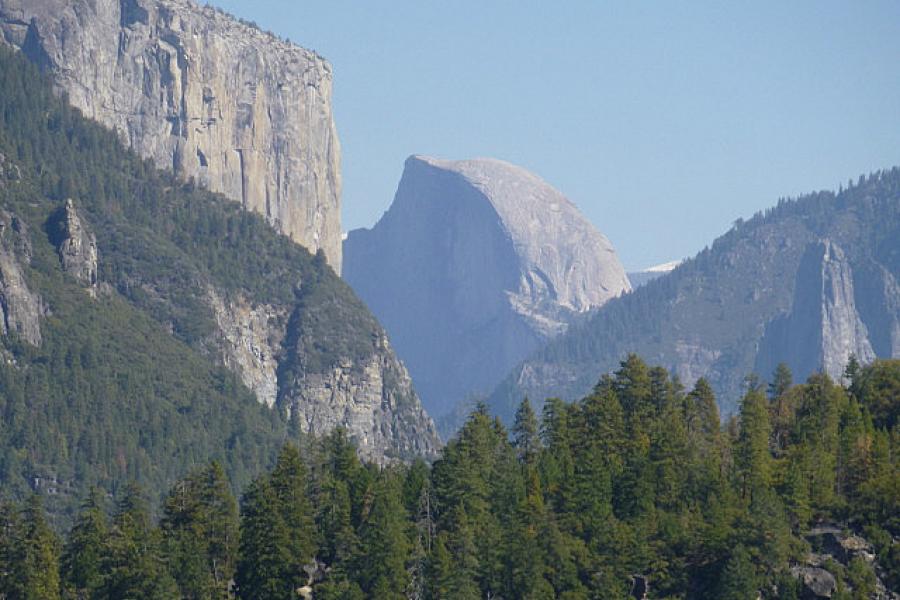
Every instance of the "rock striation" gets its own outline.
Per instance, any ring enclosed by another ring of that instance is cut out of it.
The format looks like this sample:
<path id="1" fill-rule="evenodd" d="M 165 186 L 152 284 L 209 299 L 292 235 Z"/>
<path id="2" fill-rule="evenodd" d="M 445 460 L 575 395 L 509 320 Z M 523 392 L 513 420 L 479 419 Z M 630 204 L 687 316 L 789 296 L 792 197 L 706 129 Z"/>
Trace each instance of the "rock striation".
<path id="1" fill-rule="evenodd" d="M 629 282 L 610 243 L 579 212 L 567 198 L 538 177 L 515 165 L 494 159 L 452 161 L 414 155 L 408 159 L 391 208 L 373 228 L 351 231 L 344 245 L 344 277 L 384 325 L 398 353 L 409 368 L 426 408 L 433 414 L 444 414 L 472 394 L 486 394 L 506 371 L 548 339 L 564 331 L 575 317 L 631 289 Z"/>
<path id="2" fill-rule="evenodd" d="M 57 247 L 63 270 L 82 282 L 95 295 L 98 283 L 98 260 L 96 236 L 85 226 L 77 211 L 72 199 L 67 199 L 63 208 L 59 224 L 61 237 Z"/>
<path id="3" fill-rule="evenodd" d="M 336 272 L 341 268 L 339 144 L 331 112 L 332 72 L 330 64 L 318 55 L 237 20 L 209 6 L 201 7 L 189 0 L 0 0 L 0 39 L 17 48 L 54 77 L 58 87 L 86 115 L 116 130 L 122 141 L 161 168 L 167 168 L 240 202 L 246 209 L 262 214 L 272 226 L 315 253 L 320 247 Z"/>
<path id="4" fill-rule="evenodd" d="M 14 334 L 35 347 L 42 343 L 40 319 L 46 312 L 41 297 L 30 290 L 23 272 L 22 262 L 30 260 L 30 244 L 27 227 L 23 221 L 11 213 L 0 210 L 0 335 Z"/>

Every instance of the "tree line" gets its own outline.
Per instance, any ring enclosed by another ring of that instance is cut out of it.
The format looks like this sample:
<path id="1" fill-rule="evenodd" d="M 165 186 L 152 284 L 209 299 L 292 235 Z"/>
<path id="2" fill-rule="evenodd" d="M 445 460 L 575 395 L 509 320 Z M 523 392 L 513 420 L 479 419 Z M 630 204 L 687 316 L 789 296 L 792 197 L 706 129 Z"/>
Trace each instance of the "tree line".
<path id="1" fill-rule="evenodd" d="M 874 544 L 889 586 L 900 585 L 900 472 L 898 468 L 900 361 L 879 361 L 864 368 L 851 361 L 844 386 L 820 374 L 793 386 L 788 368 L 780 366 L 767 388 L 749 379 L 739 414 L 721 424 L 714 394 L 702 378 L 688 391 L 666 371 L 630 355 L 613 375 L 604 376 L 589 396 L 571 404 L 550 398 L 538 418 L 527 399 L 521 403 L 511 431 L 479 405 L 433 464 L 362 464 L 344 430 L 281 450 L 275 466 L 244 489 L 239 508 L 222 468 L 216 462 L 191 472 L 170 489 L 155 523 L 140 488 L 128 486 L 108 513 L 110 498 L 98 489 L 88 496 L 63 542 L 48 525 L 37 494 L 20 505 L 0 505 L 0 598 L 239 598 L 243 599 L 334 598 L 575 598 L 627 598 L 636 576 L 649 580 L 655 598 L 700 598 L 799 597 L 799 585 L 788 569 L 810 549 L 801 534 L 814 522 L 835 521 L 864 534 Z M 874 586 L 873 566 L 857 558 L 848 565 L 831 566 L 838 576 L 837 598 L 868 598 Z"/>

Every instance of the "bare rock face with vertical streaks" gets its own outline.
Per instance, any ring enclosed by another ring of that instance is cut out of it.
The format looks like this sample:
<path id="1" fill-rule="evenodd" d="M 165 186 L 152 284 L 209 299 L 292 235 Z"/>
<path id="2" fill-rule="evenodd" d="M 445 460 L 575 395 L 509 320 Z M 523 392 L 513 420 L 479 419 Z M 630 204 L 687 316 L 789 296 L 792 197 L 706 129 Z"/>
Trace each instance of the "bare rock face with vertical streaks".
<path id="1" fill-rule="evenodd" d="M 23 273 L 22 262 L 30 258 L 30 244 L 24 222 L 14 215 L 0 210 L 0 335 L 14 334 L 34 346 L 39 346 L 42 341 L 40 322 L 45 310 L 41 297 L 30 289 Z"/>
<path id="2" fill-rule="evenodd" d="M 201 7 L 188 0 L 0 0 L 0 39 L 17 48 L 55 77 L 56 84 L 84 114 L 116 130 L 125 143 L 157 164 L 242 203 L 245 208 L 264 215 L 271 225 L 314 253 L 323 248 L 330 265 L 339 273 L 341 266 L 339 144 L 332 116 L 332 72 L 330 64 L 318 55 L 238 21 L 210 7 Z"/>

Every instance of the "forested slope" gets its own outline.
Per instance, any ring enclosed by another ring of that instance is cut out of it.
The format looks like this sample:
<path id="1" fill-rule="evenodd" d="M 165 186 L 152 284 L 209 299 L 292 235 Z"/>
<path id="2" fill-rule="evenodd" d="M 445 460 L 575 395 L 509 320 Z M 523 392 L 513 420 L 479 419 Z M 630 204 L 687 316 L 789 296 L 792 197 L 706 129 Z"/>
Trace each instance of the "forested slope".
<path id="1" fill-rule="evenodd" d="M 776 207 L 737 224 L 706 249 L 663 276 L 618 299 L 611 300 L 584 323 L 573 327 L 516 368 L 491 396 L 490 405 L 507 420 L 524 394 L 539 402 L 554 394 L 571 400 L 587 392 L 601 374 L 611 369 L 631 351 L 676 373 L 687 385 L 704 376 L 717 392 L 724 414 L 735 412 L 744 378 L 753 372 L 765 378 L 782 361 L 801 378 L 821 370 L 838 379 L 852 354 L 865 363 L 874 359 L 900 356 L 900 167 L 861 178 L 837 193 L 822 192 L 780 202 Z"/>
<path id="2" fill-rule="evenodd" d="M 360 374 L 372 364 L 382 365 L 372 421 L 364 426 L 379 429 L 359 444 L 371 456 L 405 456 L 434 450 L 434 432 L 378 323 L 322 259 L 272 231 L 260 217 L 240 210 L 240 206 L 181 182 L 125 149 L 111 132 L 86 119 L 51 92 L 51 84 L 20 56 L 0 47 L 0 307 L 2 311 L 0 379 L 0 478 L 6 491 L 18 496 L 33 488 L 46 492 L 53 512 L 68 511 L 90 486 L 98 483 L 113 491 L 132 478 L 157 495 L 189 467 L 219 459 L 237 487 L 272 461 L 279 445 L 320 423 L 296 406 L 317 406 L 310 377 L 339 370 L 350 383 L 370 381 Z M 237 352 L 248 345 L 283 385 L 273 392 L 274 411 L 259 403 L 245 383 L 252 380 L 254 364 Z M 351 430 L 357 423 L 336 412 L 317 433 L 344 421 Z M 88 279 L 70 269 L 72 255 L 81 260 Z M 256 321 L 240 322 L 245 313 L 259 316 Z M 363 408 L 370 399 L 361 392 L 357 401 Z M 237 321 L 236 334 L 224 327 Z M 66 228 L 80 228 L 77 239 Z"/>

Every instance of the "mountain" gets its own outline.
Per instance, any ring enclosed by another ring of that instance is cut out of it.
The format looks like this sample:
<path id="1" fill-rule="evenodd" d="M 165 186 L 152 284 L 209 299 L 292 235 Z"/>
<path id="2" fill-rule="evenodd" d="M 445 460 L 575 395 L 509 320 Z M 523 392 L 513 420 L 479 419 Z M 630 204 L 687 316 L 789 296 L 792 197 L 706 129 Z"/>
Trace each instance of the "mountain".
<path id="1" fill-rule="evenodd" d="M 673 270 L 679 265 L 681 261 L 676 260 L 657 265 L 640 271 L 631 272 L 627 273 L 628 278 L 632 286 L 635 288 L 639 287 L 659 277 L 668 273 Z"/>
<path id="2" fill-rule="evenodd" d="M 515 368 L 491 396 L 491 405 L 508 418 L 523 395 L 542 400 L 550 394 L 572 399 L 591 389 L 601 374 L 612 370 L 627 353 L 636 352 L 675 372 L 687 386 L 703 376 L 716 388 L 724 413 L 733 413 L 745 376 L 753 372 L 766 379 L 780 362 L 786 362 L 799 380 L 820 369 L 838 380 L 851 354 L 862 362 L 900 354 L 900 168 L 865 177 L 837 193 L 819 192 L 791 201 L 783 200 L 775 208 L 741 222 L 690 261 L 686 261 L 669 273 L 606 305 L 582 325 L 557 338 Z"/>
<path id="3" fill-rule="evenodd" d="M 262 214 L 273 227 L 314 252 L 322 247 L 330 265 L 340 273 L 341 253 L 339 144 L 331 112 L 332 72 L 330 64 L 318 55 L 233 18 L 212 7 L 201 7 L 190 0 L 0 0 L 0 39 L 19 49 L 44 71 L 52 73 L 56 84 L 85 115 L 115 129 L 121 141 L 161 168 L 167 168 L 243 204 L 246 209 Z"/>
<path id="4" fill-rule="evenodd" d="M 470 395 L 489 392 L 505 372 L 548 340 L 566 329 L 573 319 L 630 289 L 629 282 L 610 243 L 579 212 L 569 200 L 538 177 L 517 166 L 495 159 L 452 161 L 414 155 L 407 160 L 392 206 L 372 229 L 352 230 L 344 244 L 345 264 L 343 276 L 385 326 L 399 354 L 410 371 L 427 409 L 433 414 L 444 414 Z"/>
<path id="5" fill-rule="evenodd" d="M 284 439 L 344 427 L 366 457 L 380 461 L 434 454 L 439 442 L 431 419 L 424 413 L 406 371 L 393 352 L 381 326 L 327 264 L 322 250 L 315 255 L 269 228 L 261 216 L 242 210 L 237 203 L 183 181 L 123 147 L 114 133 L 85 118 L 53 93 L 50 82 L 18 53 L 0 47 L 0 375 L 0 480 L 10 492 L 43 485 L 70 498 L 94 482 L 111 489 L 132 478 L 159 492 L 192 465 L 217 458 L 224 462 L 231 476 L 243 481 L 268 464 Z"/>

